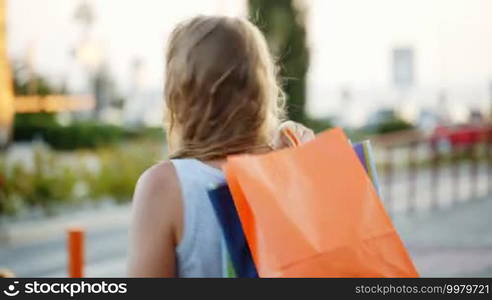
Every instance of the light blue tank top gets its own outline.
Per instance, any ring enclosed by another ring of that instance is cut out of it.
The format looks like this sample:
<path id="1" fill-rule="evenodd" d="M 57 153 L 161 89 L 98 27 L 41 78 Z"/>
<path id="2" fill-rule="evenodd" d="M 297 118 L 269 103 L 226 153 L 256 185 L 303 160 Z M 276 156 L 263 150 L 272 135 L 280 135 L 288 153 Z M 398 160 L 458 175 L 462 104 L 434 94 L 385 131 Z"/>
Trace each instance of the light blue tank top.
<path id="1" fill-rule="evenodd" d="M 182 277 L 223 277 L 224 273 L 225 259 L 225 253 L 221 229 L 206 191 L 226 181 L 222 171 L 195 159 L 173 159 L 172 162 L 176 170 L 180 185 L 184 211 L 183 225 L 184 225 L 182 238 L 176 249 L 177 263 L 177 276 Z"/>

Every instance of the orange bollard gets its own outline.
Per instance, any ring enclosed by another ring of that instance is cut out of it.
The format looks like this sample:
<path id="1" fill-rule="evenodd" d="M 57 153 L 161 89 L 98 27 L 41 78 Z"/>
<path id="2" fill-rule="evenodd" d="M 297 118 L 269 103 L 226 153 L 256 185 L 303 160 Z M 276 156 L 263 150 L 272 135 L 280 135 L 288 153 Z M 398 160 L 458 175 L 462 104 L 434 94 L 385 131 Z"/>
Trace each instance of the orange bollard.
<path id="1" fill-rule="evenodd" d="M 69 277 L 74 278 L 79 278 L 83 277 L 84 253 L 84 229 L 77 227 L 73 227 L 68 229 L 68 271 Z"/>

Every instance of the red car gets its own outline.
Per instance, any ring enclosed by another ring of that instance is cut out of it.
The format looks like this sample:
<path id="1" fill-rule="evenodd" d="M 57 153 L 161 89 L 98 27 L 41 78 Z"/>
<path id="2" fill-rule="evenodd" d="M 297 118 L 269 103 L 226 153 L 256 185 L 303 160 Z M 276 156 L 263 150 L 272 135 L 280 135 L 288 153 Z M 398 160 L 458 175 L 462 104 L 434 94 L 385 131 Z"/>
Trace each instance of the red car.
<path id="1" fill-rule="evenodd" d="M 489 142 L 492 137 L 492 127 L 488 126 L 480 125 L 476 125 L 464 124 L 466 125 L 450 126 L 438 126 L 435 130 L 431 137 L 431 143 L 434 149 L 436 147 L 441 148 L 442 146 L 453 147 L 467 147 L 472 146 L 476 144 L 485 142 L 488 136 Z"/>

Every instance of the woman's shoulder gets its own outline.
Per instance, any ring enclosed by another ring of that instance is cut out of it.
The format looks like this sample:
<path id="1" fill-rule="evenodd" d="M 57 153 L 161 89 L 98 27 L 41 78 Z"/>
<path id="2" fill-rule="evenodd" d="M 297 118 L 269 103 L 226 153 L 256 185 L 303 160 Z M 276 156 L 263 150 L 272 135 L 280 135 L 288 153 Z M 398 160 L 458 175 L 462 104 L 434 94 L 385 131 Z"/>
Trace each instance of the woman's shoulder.
<path id="1" fill-rule="evenodd" d="M 137 184 L 141 184 L 153 189 L 159 189 L 165 186 L 174 180 L 178 180 L 177 179 L 176 171 L 172 162 L 170 161 L 163 161 L 153 165 L 144 171 L 139 178 Z"/>
<path id="2" fill-rule="evenodd" d="M 167 202 L 173 202 L 179 199 L 180 194 L 179 183 L 174 165 L 171 161 L 162 161 L 150 167 L 142 173 L 136 184 L 134 200 L 148 202 L 154 201 L 163 205 Z"/>

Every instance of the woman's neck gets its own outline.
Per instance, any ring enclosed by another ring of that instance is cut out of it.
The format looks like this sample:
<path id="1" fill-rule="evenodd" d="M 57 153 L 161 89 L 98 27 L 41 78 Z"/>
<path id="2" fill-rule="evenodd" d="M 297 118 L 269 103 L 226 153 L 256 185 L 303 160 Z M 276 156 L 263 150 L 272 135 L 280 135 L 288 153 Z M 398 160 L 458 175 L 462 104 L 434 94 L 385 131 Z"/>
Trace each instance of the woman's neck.
<path id="1" fill-rule="evenodd" d="M 217 159 L 203 160 L 202 162 L 210 166 L 218 169 L 222 169 L 222 166 L 226 163 L 227 159 L 225 158 L 220 158 L 222 159 Z M 269 152 L 273 150 L 272 149 L 268 147 L 261 147 L 263 148 L 259 148 L 244 154 L 264 154 Z"/>
<path id="2" fill-rule="evenodd" d="M 223 165 L 225 164 L 226 160 L 227 159 L 217 159 L 215 160 L 209 160 L 201 161 L 204 163 L 208 165 L 217 169 L 221 170 Z"/>

